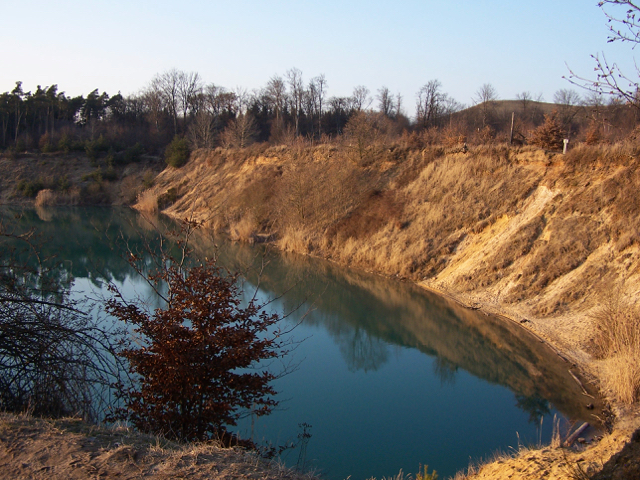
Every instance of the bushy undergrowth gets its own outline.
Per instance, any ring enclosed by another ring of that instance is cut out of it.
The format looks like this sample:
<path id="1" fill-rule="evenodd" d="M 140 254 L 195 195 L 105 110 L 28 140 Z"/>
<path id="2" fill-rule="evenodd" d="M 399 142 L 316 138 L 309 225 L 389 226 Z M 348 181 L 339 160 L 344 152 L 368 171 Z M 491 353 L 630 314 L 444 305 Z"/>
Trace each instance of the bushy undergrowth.
<path id="1" fill-rule="evenodd" d="M 41 190 L 46 190 L 44 189 L 65 193 L 70 189 L 71 185 L 69 180 L 66 175 L 61 176 L 55 175 L 43 177 L 41 176 L 34 179 L 23 179 L 19 181 L 16 188 L 18 193 L 23 196 L 29 198 L 35 198 Z"/>
<path id="2" fill-rule="evenodd" d="M 30 230 L 21 230 L 15 219 L 0 216 L 0 410 L 12 412 L 28 412 L 40 416 L 60 416 L 79 415 L 92 420 L 99 420 L 109 400 L 109 385 L 116 377 L 118 367 L 111 354 L 110 334 L 98 320 L 83 312 L 86 303 L 71 299 L 71 280 L 54 259 L 48 257 L 41 251 L 40 239 Z"/>
<path id="3" fill-rule="evenodd" d="M 165 160 L 168 165 L 175 168 L 179 168 L 185 165 L 189 159 L 190 151 L 187 140 L 176 136 L 170 144 L 166 147 L 165 154 Z"/>

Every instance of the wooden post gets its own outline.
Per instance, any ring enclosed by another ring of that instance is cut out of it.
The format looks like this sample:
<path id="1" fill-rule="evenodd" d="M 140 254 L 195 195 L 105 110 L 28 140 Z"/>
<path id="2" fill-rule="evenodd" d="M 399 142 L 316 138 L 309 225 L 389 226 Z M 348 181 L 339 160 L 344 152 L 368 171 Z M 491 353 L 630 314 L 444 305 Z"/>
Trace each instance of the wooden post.
<path id="1" fill-rule="evenodd" d="M 510 139 L 509 144 L 511 147 L 513 139 L 514 119 L 515 113 L 516 112 L 512 112 L 512 118 L 510 134 Z"/>

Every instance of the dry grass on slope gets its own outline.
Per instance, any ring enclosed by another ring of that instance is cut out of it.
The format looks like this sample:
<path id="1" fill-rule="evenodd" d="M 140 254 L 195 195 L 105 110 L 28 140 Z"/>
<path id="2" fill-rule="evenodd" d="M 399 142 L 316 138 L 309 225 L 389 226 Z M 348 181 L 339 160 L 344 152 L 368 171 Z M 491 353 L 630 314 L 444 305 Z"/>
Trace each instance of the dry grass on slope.
<path id="1" fill-rule="evenodd" d="M 590 350 L 598 360 L 597 365 L 600 370 L 604 389 L 613 397 L 627 404 L 632 404 L 640 399 L 640 305 L 632 304 L 629 299 L 623 296 L 624 285 L 613 285 L 604 297 L 592 315 L 595 330 L 595 334 L 590 345 Z"/>
<path id="2" fill-rule="evenodd" d="M 367 149 L 367 161 L 356 163 L 341 145 L 256 146 L 251 149 L 199 151 L 182 170 L 167 169 L 157 178 L 153 193 L 158 198 L 172 198 L 166 212 L 174 216 L 195 215 L 213 228 L 230 233 L 233 238 L 247 241 L 274 240 L 281 249 L 333 259 L 341 264 L 407 278 L 480 304 L 492 306 L 517 318 L 545 318 L 538 332 L 552 331 L 567 351 L 586 351 L 593 328 L 588 314 L 598 303 L 598 295 L 613 281 L 623 278 L 631 299 L 640 284 L 640 173 L 638 166 L 639 147 L 632 143 L 612 146 L 578 146 L 563 157 L 532 148 L 511 148 L 501 145 L 474 147 L 465 152 L 433 146 L 418 150 L 401 145 L 374 145 Z"/>
<path id="3" fill-rule="evenodd" d="M 217 230 L 229 232 L 235 239 L 252 241 L 262 235 L 276 239 L 282 249 L 331 258 L 345 264 L 420 281 L 428 278 L 457 293 L 486 291 L 510 305 L 533 301 L 531 314 L 544 316 L 562 314 L 584 301 L 600 283 L 623 274 L 620 270 L 637 264 L 638 257 L 633 248 L 640 242 L 640 199 L 635 193 L 640 187 L 640 174 L 636 170 L 637 156 L 634 146 L 577 147 L 568 155 L 547 156 L 543 151 L 529 148 L 511 149 L 503 145 L 471 148 L 466 154 L 437 147 L 414 151 L 400 145 L 370 147 L 365 166 L 352 162 L 348 151 L 337 145 L 256 147 L 251 150 L 231 150 L 197 151 L 192 161 L 180 170 L 168 169 L 159 176 L 153 191 L 158 199 L 174 188 L 175 197 L 166 212 L 177 217 L 192 214 Z M 602 263 L 608 255 L 616 261 Z"/>

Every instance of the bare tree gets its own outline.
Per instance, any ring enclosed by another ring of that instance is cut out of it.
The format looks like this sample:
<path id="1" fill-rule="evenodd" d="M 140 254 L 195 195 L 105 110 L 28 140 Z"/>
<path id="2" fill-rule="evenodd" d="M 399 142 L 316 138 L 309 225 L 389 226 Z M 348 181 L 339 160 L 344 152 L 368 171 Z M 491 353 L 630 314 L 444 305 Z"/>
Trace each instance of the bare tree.
<path id="1" fill-rule="evenodd" d="M 295 125 L 295 129 L 296 137 L 299 133 L 299 122 L 302 111 L 305 91 L 303 85 L 302 72 L 296 68 L 292 68 L 287 71 L 286 75 L 290 90 L 291 105 L 292 107 Z"/>
<path id="2" fill-rule="evenodd" d="M 378 90 L 377 98 L 379 103 L 379 111 L 384 115 L 390 118 L 395 115 L 395 108 L 394 99 L 388 87 L 384 86 Z"/>
<path id="3" fill-rule="evenodd" d="M 480 105 L 482 120 L 482 127 L 486 126 L 490 121 L 495 109 L 495 104 L 498 99 L 498 94 L 494 87 L 488 83 L 484 83 L 478 90 L 473 100 L 476 105 Z"/>
<path id="4" fill-rule="evenodd" d="M 457 100 L 445 93 L 442 98 L 442 115 L 447 116 L 464 109 L 465 105 L 457 101 Z"/>
<path id="5" fill-rule="evenodd" d="M 142 92 L 141 96 L 144 106 L 144 110 L 147 114 L 149 123 L 153 125 L 157 134 L 160 132 L 160 125 L 165 107 L 164 97 L 161 91 L 152 83 L 149 87 Z"/>
<path id="6" fill-rule="evenodd" d="M 367 109 L 370 105 L 372 100 L 369 96 L 369 90 L 365 86 L 359 85 L 354 88 L 352 96 L 352 105 L 354 110 L 358 112 Z"/>
<path id="7" fill-rule="evenodd" d="M 190 113 L 194 115 L 197 113 L 197 103 L 198 95 L 202 92 L 203 88 L 202 80 L 197 72 L 178 72 L 178 82 L 177 86 L 178 90 L 178 96 L 180 103 L 182 116 L 186 124 L 186 119 Z"/>
<path id="8" fill-rule="evenodd" d="M 527 109 L 530 105 L 530 103 L 532 100 L 532 96 L 530 92 L 528 91 L 523 91 L 523 92 L 516 94 L 516 100 L 518 100 L 521 104 L 523 113 L 526 113 Z"/>
<path id="9" fill-rule="evenodd" d="M 618 65 L 608 60 L 603 53 L 592 55 L 595 65 L 596 79 L 576 75 L 569 67 L 570 76 L 566 77 L 572 84 L 601 95 L 610 95 L 621 98 L 640 110 L 640 88 L 639 83 L 640 69 L 636 64 L 634 73 L 623 72 Z M 609 24 L 609 32 L 608 43 L 616 42 L 631 43 L 633 48 L 640 43 L 640 7 L 632 0 L 601 0 L 598 4 L 603 10 Z M 625 14 L 615 15 L 604 9 L 609 6 L 625 8 Z"/>
<path id="10" fill-rule="evenodd" d="M 312 114 L 317 118 L 318 128 L 318 136 L 321 136 L 322 132 L 321 120 L 322 120 L 323 103 L 326 93 L 327 83 L 324 74 L 322 74 L 310 80 L 309 89 L 309 95 L 312 101 L 311 102 L 313 110 Z"/>
<path id="11" fill-rule="evenodd" d="M 237 86 L 234 91 L 235 97 L 235 108 L 236 112 L 242 113 L 247 111 L 252 102 L 253 98 L 253 94 L 249 92 L 245 87 Z"/>
<path id="12" fill-rule="evenodd" d="M 562 105 L 573 106 L 578 106 L 583 102 L 580 96 L 574 89 L 560 89 L 554 93 L 554 103 L 560 106 Z"/>
<path id="13" fill-rule="evenodd" d="M 201 148 L 212 148 L 214 144 L 215 133 L 214 122 L 214 118 L 211 113 L 204 111 L 199 111 L 195 116 L 193 121 L 188 128 L 188 138 L 192 148 L 194 149 Z"/>
<path id="14" fill-rule="evenodd" d="M 254 118 L 250 113 L 244 113 L 244 112 L 237 115 L 237 117 L 229 122 L 229 124 L 222 134 L 222 142 L 225 147 L 230 147 L 243 148 L 248 146 L 253 143 L 258 132 Z"/>
<path id="15" fill-rule="evenodd" d="M 162 95 L 163 101 L 172 118 L 174 127 L 174 134 L 178 134 L 178 125 L 179 93 L 180 73 L 177 69 L 173 69 L 157 75 L 151 81 L 150 89 L 157 91 Z"/>
<path id="16" fill-rule="evenodd" d="M 440 80 L 434 79 L 425 84 L 417 93 L 416 114 L 417 123 L 424 128 L 435 126 L 438 118 L 443 112 L 443 94 L 440 90 L 441 86 Z"/>
<path id="17" fill-rule="evenodd" d="M 399 92 L 396 96 L 395 103 L 396 101 L 395 108 L 395 113 L 398 118 L 401 115 L 403 115 L 402 106 L 403 97 Z"/>
<path id="18" fill-rule="evenodd" d="M 280 119 L 286 104 L 286 85 L 283 79 L 278 76 L 274 76 L 269 81 L 265 90 L 265 93 L 275 114 L 277 123 Z"/>
<path id="19" fill-rule="evenodd" d="M 330 107 L 329 112 L 335 123 L 335 131 L 338 135 L 342 134 L 342 128 L 346 123 L 353 108 L 352 103 L 352 99 L 349 97 L 331 97 L 328 101 Z"/>
<path id="20" fill-rule="evenodd" d="M 580 110 L 583 101 L 579 94 L 575 90 L 569 89 L 561 89 L 554 93 L 554 103 L 557 105 L 558 117 L 564 129 L 570 133 L 570 126 L 573 120 Z"/>
<path id="21" fill-rule="evenodd" d="M 203 96 L 205 100 L 205 108 L 209 111 L 214 115 L 219 115 L 220 111 L 220 106 L 218 100 L 220 92 L 224 90 L 213 83 L 205 86 L 203 92 Z"/>

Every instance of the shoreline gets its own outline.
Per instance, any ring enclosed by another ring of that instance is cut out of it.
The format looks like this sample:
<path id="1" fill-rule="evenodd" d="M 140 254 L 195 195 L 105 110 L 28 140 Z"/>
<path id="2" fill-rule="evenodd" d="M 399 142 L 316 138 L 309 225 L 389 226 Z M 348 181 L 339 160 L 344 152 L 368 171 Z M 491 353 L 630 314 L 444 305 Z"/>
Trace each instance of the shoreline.
<path id="1" fill-rule="evenodd" d="M 347 265 L 338 260 L 307 252 L 289 252 L 280 247 L 277 241 L 272 239 L 274 235 L 269 235 L 270 240 L 259 243 L 282 253 L 287 252 L 332 263 L 340 267 L 383 277 L 392 280 L 408 282 L 421 289 L 451 301 L 466 309 L 479 311 L 521 328 L 529 335 L 541 343 L 567 365 L 567 370 L 581 389 L 584 396 L 592 400 L 598 399 L 608 408 L 621 406 L 611 399 L 606 397 L 594 383 L 600 384 L 600 380 L 594 371 L 593 365 L 563 349 L 560 335 L 553 335 L 553 331 L 549 329 L 543 332 L 540 326 L 541 319 L 533 317 L 526 318 L 521 314 L 519 319 L 505 310 L 477 300 L 470 304 L 459 295 L 436 286 L 429 284 L 429 280 L 417 281 L 404 277 Z M 165 215 L 175 221 L 179 221 L 181 217 L 170 211 L 161 211 L 157 214 Z M 594 437 L 602 432 L 602 427 L 591 426 L 597 431 L 591 433 Z M 250 244 L 255 244 L 240 239 L 232 240 L 224 233 L 229 239 L 229 241 Z M 207 227 L 203 227 L 204 230 L 215 235 L 220 235 Z M 141 214 L 145 214 L 134 207 L 131 208 Z M 572 368 L 578 371 L 573 373 Z M 468 295 L 474 295 L 473 291 Z M 589 390 L 585 385 L 590 386 Z"/>

